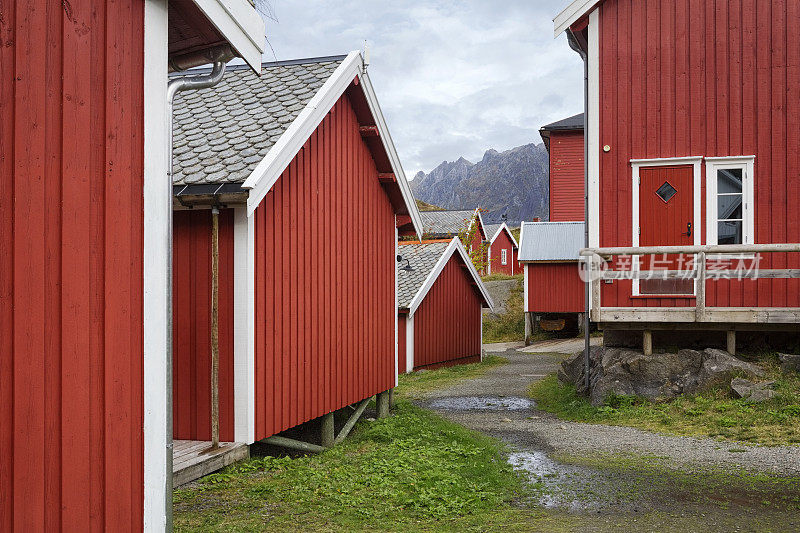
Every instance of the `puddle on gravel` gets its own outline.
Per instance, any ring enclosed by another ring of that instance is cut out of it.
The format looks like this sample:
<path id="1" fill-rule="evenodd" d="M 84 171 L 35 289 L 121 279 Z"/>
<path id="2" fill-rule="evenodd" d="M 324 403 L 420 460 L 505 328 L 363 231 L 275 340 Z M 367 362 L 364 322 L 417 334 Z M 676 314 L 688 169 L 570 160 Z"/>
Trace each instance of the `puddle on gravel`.
<path id="1" fill-rule="evenodd" d="M 523 410 L 530 409 L 535 407 L 535 402 L 529 399 L 518 397 L 446 397 L 432 400 L 430 404 L 430 408 L 442 410 L 494 410 L 498 411 L 511 410 Z"/>

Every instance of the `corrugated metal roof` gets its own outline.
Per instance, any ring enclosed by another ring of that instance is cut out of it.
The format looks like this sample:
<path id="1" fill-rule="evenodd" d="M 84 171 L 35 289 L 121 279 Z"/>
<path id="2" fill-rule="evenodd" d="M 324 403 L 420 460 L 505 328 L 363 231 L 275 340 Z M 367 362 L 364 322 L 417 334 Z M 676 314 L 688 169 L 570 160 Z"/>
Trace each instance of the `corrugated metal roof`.
<path id="1" fill-rule="evenodd" d="M 246 68 L 232 67 L 217 86 L 204 90 L 180 92 L 175 96 L 174 113 L 173 161 L 174 167 L 173 184 L 243 183 L 263 158 L 340 64 L 346 56 L 329 57 L 268 63 L 264 63 L 261 77 Z"/>
<path id="2" fill-rule="evenodd" d="M 584 222 L 523 222 L 520 240 L 519 261 L 550 261 L 579 260 L 579 251 L 584 247 Z"/>
<path id="3" fill-rule="evenodd" d="M 420 212 L 423 225 L 423 232 L 426 236 L 437 238 L 440 236 L 447 237 L 455 236 L 467 228 L 475 213 L 475 210 L 453 210 L 451 211 L 426 211 Z"/>
<path id="4" fill-rule="evenodd" d="M 398 308 L 407 309 L 414 297 L 418 292 L 448 246 L 447 242 L 407 244 L 399 246 L 398 253 L 404 260 L 397 263 L 398 285 Z M 414 270 L 409 272 L 401 269 L 406 265 L 406 258 Z"/>

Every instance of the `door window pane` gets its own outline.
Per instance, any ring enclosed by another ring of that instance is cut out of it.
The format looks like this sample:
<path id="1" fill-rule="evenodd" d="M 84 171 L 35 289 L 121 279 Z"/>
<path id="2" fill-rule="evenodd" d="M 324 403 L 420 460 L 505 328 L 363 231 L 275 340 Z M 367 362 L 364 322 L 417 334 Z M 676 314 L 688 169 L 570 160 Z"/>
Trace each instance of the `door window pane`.
<path id="1" fill-rule="evenodd" d="M 728 168 L 718 170 L 717 175 L 718 194 L 742 193 L 743 168 Z"/>
<path id="2" fill-rule="evenodd" d="M 678 191 L 669 183 L 665 182 L 657 189 L 656 193 L 665 203 L 669 201 Z"/>

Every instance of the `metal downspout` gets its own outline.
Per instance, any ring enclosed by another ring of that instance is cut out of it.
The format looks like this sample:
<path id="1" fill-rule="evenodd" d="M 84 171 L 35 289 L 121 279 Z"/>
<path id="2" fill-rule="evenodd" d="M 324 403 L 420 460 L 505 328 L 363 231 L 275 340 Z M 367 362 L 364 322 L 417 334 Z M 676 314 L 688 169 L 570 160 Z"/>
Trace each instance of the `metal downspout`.
<path id="1" fill-rule="evenodd" d="M 589 192 L 588 173 L 589 169 L 588 138 L 588 130 L 587 125 L 589 116 L 588 111 L 588 56 L 586 51 L 582 50 L 573 32 L 568 28 L 567 36 L 570 47 L 578 53 L 583 61 L 584 69 L 584 184 L 584 247 L 589 248 Z M 585 384 L 588 395 L 590 391 L 590 282 L 587 278 L 585 286 L 584 342 L 585 340 L 584 360 Z M 584 268 L 584 272 L 588 273 L 590 269 Z M 593 260 L 592 257 L 585 260 Z"/>
<path id="2" fill-rule="evenodd" d="M 167 312 L 167 352 L 166 356 L 167 380 L 167 411 L 166 416 L 167 452 L 166 521 L 166 531 L 172 531 L 173 520 L 172 511 L 173 485 L 172 481 L 173 461 L 173 416 L 172 375 L 173 337 L 172 287 L 173 283 L 173 233 L 172 196 L 170 193 L 169 202 L 170 215 L 168 219 L 168 233 Z M 173 162 L 172 144 L 173 130 L 173 103 L 175 95 L 179 92 L 189 90 L 195 90 L 212 87 L 220 82 L 224 75 L 226 66 L 225 57 L 221 54 L 214 59 L 212 71 L 208 74 L 196 76 L 176 78 L 169 81 L 167 90 L 168 134 L 169 173 L 167 177 L 169 181 L 170 191 L 172 190 Z"/>

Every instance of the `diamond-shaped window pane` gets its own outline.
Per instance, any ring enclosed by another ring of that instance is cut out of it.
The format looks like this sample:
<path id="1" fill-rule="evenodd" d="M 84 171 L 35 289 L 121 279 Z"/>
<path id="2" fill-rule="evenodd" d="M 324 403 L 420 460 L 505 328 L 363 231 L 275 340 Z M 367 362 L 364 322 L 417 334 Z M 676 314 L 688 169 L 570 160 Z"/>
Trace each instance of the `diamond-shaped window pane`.
<path id="1" fill-rule="evenodd" d="M 677 192 L 677 191 L 672 185 L 666 182 L 657 189 L 656 193 L 665 203 L 669 201 Z"/>

